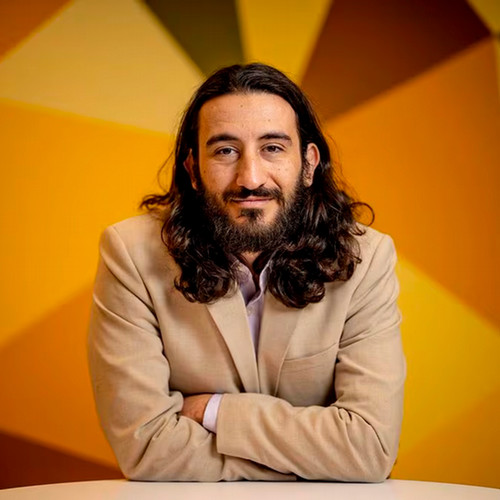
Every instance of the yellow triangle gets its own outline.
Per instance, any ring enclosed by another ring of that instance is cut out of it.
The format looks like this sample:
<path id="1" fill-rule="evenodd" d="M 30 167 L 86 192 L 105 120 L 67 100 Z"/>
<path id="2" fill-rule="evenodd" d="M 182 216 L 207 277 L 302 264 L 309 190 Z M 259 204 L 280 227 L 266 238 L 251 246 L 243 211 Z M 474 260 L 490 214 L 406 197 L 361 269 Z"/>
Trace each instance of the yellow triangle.
<path id="1" fill-rule="evenodd" d="M 295 81 L 300 82 L 304 73 L 330 7 L 332 0 L 310 0 L 306 3 L 302 0 L 276 0 L 271 2 L 264 0 L 238 0 L 237 3 L 245 57 L 248 62 L 263 62 L 274 66 L 288 74 Z"/>
<path id="2" fill-rule="evenodd" d="M 395 479 L 406 479 L 466 484 L 496 488 L 500 488 L 500 476 L 498 469 L 500 462 L 500 434 L 497 423 L 500 412 L 500 387 L 475 404 L 471 406 L 455 418 L 451 419 L 419 442 L 410 450 L 400 453 L 391 477 Z"/>
<path id="3" fill-rule="evenodd" d="M 427 436 L 485 397 L 500 384 L 500 372 L 497 367 L 500 356 L 500 331 L 460 301 L 451 293 L 400 256 L 398 267 L 401 290 L 399 303 L 403 316 L 402 330 L 404 347 L 408 366 L 405 400 L 405 409 L 401 442 L 401 453 L 408 451 Z M 491 419 L 491 431 L 496 432 L 497 423 Z"/>
<path id="4" fill-rule="evenodd" d="M 171 132 L 175 126 L 179 115 L 203 75 L 169 34 L 165 32 L 144 4 L 133 0 L 76 0 L 47 22 L 40 31 L 35 32 L 0 62 L 0 97 L 163 132 Z"/>

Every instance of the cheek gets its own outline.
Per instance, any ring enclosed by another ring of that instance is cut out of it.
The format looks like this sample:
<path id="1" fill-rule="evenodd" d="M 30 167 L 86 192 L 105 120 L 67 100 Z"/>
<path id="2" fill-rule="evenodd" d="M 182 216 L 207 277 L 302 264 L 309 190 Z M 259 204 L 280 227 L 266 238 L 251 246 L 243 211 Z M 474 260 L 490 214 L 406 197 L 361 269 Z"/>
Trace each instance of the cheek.
<path id="1" fill-rule="evenodd" d="M 287 195 L 293 193 L 300 179 L 302 183 L 302 169 L 298 169 L 294 166 L 290 166 L 289 168 L 283 168 L 277 171 L 275 179 L 277 183 L 280 187 L 283 193 L 283 194 Z"/>
<path id="2" fill-rule="evenodd" d="M 211 192 L 223 192 L 227 188 L 230 183 L 230 177 L 228 174 L 227 170 L 214 168 L 212 169 L 201 169 L 200 171 L 201 179 L 206 189 Z"/>

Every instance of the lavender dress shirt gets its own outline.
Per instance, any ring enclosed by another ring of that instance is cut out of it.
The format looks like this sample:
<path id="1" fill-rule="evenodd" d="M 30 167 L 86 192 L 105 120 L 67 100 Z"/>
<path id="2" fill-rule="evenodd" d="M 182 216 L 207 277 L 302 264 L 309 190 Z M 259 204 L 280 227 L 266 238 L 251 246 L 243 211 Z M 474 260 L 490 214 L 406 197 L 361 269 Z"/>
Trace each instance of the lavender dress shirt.
<path id="1" fill-rule="evenodd" d="M 247 266 L 240 264 L 239 271 L 239 286 L 245 302 L 248 321 L 255 352 L 257 354 L 264 300 L 264 293 L 266 288 L 269 269 L 269 262 L 259 275 L 259 286 L 257 287 L 252 276 L 251 272 Z M 218 408 L 223 394 L 213 394 L 206 407 L 202 425 L 211 432 L 216 433 Z"/>

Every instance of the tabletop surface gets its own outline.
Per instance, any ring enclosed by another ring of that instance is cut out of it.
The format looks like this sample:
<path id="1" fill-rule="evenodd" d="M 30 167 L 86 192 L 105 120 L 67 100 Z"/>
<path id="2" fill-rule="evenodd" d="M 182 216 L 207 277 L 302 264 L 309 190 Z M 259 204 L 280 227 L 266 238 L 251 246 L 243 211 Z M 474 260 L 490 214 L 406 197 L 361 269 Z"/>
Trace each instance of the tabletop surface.
<path id="1" fill-rule="evenodd" d="M 358 500 L 500 500 L 500 489 L 486 488 L 453 484 L 415 481 L 391 480 L 376 484 L 309 482 L 248 482 L 214 483 L 182 483 L 166 482 L 160 483 L 119 480 L 107 480 L 44 485 L 0 490 L 0 500 L 90 500 L 148 500 L 152 499 L 185 500 L 206 500 L 214 498 L 218 500 L 269 500 L 275 500 L 281 498 L 288 500 L 311 500 L 328 498 Z"/>

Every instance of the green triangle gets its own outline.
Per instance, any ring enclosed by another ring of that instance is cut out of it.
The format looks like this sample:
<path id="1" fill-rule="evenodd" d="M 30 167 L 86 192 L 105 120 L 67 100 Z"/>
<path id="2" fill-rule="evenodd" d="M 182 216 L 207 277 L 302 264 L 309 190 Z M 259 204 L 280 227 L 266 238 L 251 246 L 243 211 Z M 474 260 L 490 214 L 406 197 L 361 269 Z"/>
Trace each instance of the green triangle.
<path id="1" fill-rule="evenodd" d="M 237 12 L 234 0 L 185 0 L 181 1 L 144 0 L 145 3 L 156 16 L 162 24 L 177 40 L 191 58 L 205 74 L 209 74 L 220 67 L 244 62 L 244 57 L 240 37 Z"/>

